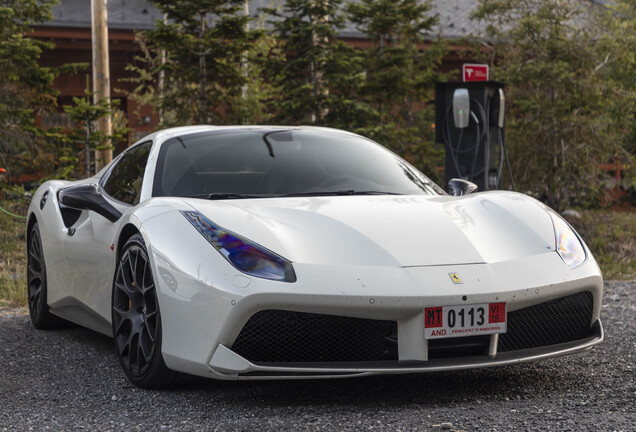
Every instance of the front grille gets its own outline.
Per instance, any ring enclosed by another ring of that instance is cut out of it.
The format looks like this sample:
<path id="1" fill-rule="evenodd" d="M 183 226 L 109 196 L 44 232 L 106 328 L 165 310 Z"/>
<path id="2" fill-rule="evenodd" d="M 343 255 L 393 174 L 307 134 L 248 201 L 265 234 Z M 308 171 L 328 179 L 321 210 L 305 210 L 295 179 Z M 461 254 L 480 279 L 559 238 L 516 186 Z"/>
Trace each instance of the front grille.
<path id="1" fill-rule="evenodd" d="M 587 291 L 542 303 L 508 313 L 507 333 L 499 335 L 498 352 L 505 352 L 552 345 L 583 339 L 588 336 L 591 324 L 594 303 L 592 293 Z"/>
<path id="2" fill-rule="evenodd" d="M 241 331 L 233 345 L 232 350 L 250 361 L 258 363 L 356 362 L 398 360 L 397 345 L 397 325 L 395 321 L 376 320 L 276 310 L 264 310 L 253 315 Z"/>
<path id="3" fill-rule="evenodd" d="M 448 358 L 470 356 L 487 355 L 490 342 L 490 335 L 481 335 L 479 336 L 460 337 L 450 338 L 430 339 L 428 342 L 428 357 L 430 360 L 440 358 Z"/>
<path id="4" fill-rule="evenodd" d="M 397 334 L 397 325 L 395 321 L 376 320 L 276 310 L 264 310 L 253 315 L 243 328 L 232 346 L 232 350 L 253 363 L 332 363 L 398 361 Z M 591 292 L 583 292 L 508 313 L 507 333 L 499 335 L 498 349 L 500 353 L 559 344 L 584 339 L 589 336 L 594 302 Z M 429 359 L 450 358 L 466 356 L 487 355 L 490 335 L 429 340 Z"/>

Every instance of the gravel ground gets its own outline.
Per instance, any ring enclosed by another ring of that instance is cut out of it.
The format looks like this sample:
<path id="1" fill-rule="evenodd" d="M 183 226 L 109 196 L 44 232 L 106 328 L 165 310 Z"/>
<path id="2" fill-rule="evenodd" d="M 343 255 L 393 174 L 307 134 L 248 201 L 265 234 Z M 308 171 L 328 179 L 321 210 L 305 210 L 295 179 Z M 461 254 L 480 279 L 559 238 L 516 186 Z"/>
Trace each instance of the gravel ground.
<path id="1" fill-rule="evenodd" d="M 636 282 L 607 282 L 602 315 L 607 337 L 605 343 L 585 353 L 536 363 L 460 372 L 339 380 L 256 382 L 221 382 L 209 380 L 193 380 L 172 391 L 145 391 L 131 387 L 117 364 L 110 339 L 80 328 L 51 331 L 34 331 L 24 310 L 0 309 L 0 431 L 47 430 L 135 431 L 140 430 L 330 430 L 384 430 L 395 431 L 432 430 L 480 431 L 564 430 L 636 431 Z"/>

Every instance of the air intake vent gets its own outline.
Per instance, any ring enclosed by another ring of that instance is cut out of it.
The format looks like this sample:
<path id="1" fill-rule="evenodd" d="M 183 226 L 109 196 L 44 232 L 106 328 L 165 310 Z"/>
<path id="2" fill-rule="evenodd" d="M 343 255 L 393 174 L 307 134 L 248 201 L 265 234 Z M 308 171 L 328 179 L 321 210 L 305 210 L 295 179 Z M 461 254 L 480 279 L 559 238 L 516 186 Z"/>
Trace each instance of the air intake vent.
<path id="1" fill-rule="evenodd" d="M 252 316 L 240 333 L 232 347 L 234 352 L 255 363 L 353 362 L 397 360 L 397 326 L 395 321 L 375 320 L 276 310 L 264 310 Z"/>
<path id="2" fill-rule="evenodd" d="M 508 313 L 507 333 L 499 336 L 498 353 L 558 344 L 586 338 L 589 334 L 591 323 L 594 303 L 592 294 L 587 291 L 551 301 L 542 303 Z"/>

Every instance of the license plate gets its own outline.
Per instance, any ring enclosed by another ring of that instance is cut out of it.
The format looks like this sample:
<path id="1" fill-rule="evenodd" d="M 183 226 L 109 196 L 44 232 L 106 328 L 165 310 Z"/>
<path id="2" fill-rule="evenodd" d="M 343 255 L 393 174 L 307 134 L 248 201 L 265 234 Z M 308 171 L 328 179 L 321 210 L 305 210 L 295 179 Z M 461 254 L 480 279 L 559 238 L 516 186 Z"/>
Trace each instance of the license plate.
<path id="1" fill-rule="evenodd" d="M 497 303 L 490 303 L 456 306 L 445 306 L 425 308 L 424 312 L 425 316 L 425 338 L 428 339 L 482 335 L 506 332 L 506 302 L 499 302 Z"/>

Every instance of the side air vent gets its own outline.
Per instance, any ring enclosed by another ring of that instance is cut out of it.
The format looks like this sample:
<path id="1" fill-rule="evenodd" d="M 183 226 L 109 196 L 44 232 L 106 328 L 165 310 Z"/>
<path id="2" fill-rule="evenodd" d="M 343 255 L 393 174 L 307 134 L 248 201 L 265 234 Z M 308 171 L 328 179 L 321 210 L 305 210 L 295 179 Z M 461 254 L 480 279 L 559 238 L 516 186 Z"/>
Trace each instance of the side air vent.
<path id="1" fill-rule="evenodd" d="M 70 228 L 72 225 L 76 223 L 80 216 L 82 211 L 80 210 L 60 206 L 60 211 L 62 216 L 63 222 L 66 228 Z"/>

